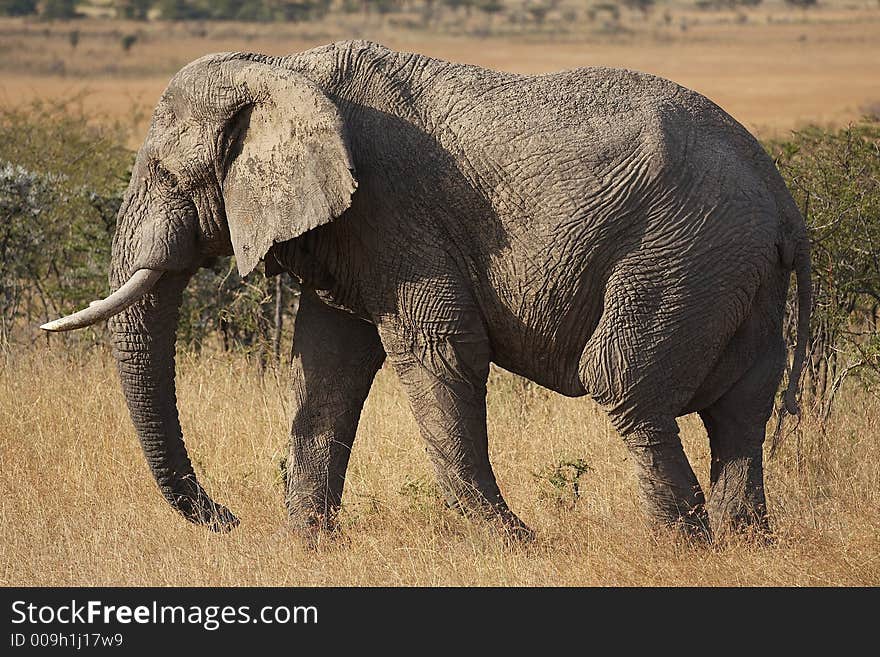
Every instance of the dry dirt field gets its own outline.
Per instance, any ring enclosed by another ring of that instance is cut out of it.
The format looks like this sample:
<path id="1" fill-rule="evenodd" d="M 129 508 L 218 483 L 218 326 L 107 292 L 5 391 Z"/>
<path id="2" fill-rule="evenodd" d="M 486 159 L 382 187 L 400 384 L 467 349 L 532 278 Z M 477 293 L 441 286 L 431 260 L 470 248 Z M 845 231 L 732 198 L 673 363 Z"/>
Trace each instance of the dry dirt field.
<path id="1" fill-rule="evenodd" d="M 564 33 L 549 28 L 541 32 L 483 38 L 398 29 L 375 18 L 364 25 L 355 17 L 315 24 L 282 25 L 189 23 L 169 24 L 91 20 L 49 24 L 11 19 L 0 21 L 0 104 L 43 98 L 81 98 L 87 107 L 131 125 L 131 147 L 141 142 L 150 113 L 170 76 L 184 64 L 206 53 L 236 50 L 284 54 L 347 38 L 369 38 L 395 48 L 514 72 L 538 73 L 583 66 L 600 65 L 632 68 L 659 74 L 707 95 L 759 136 L 775 136 L 806 123 L 843 124 L 871 110 L 880 113 L 880 5 L 865 3 L 863 8 L 843 10 L 835 4 L 809 12 L 793 12 L 776 5 L 746 13 L 700 12 L 672 9 L 668 25 L 658 12 L 649 19 L 623 22 L 628 32 L 609 34 L 592 24 L 569 26 Z M 136 41 L 127 53 L 120 47 L 124 35 L 135 35 Z M 78 31 L 77 47 L 70 45 L 70 32 Z"/>
<path id="2" fill-rule="evenodd" d="M 539 533 L 534 546 L 509 547 L 441 507 L 406 399 L 388 370 L 381 372 L 365 410 L 350 470 L 340 537 L 310 552 L 286 532 L 279 468 L 288 426 L 285 376 L 260 376 L 244 357 L 212 353 L 180 356 L 179 391 L 183 428 L 205 487 L 242 517 L 241 528 L 222 537 L 189 525 L 169 510 L 149 475 L 125 409 L 111 357 L 101 348 L 74 354 L 40 343 L 0 352 L 0 585 L 880 585 L 880 400 L 849 390 L 825 432 L 806 418 L 767 464 L 767 491 L 776 540 L 769 548 L 738 540 L 706 549 L 645 528 L 624 448 L 602 413 L 590 401 L 565 399 L 499 371 L 492 375 L 489 400 L 491 456 L 510 505 Z M 558 34 L 498 35 L 487 39 L 405 30 L 382 22 L 281 26 L 221 24 L 138 24 L 96 20 L 48 24 L 0 20 L 0 104 L 77 97 L 102 120 L 118 119 L 131 128 L 131 146 L 140 144 L 148 114 L 170 75 L 185 62 L 210 51 L 239 50 L 285 53 L 352 36 L 374 39 L 395 47 L 512 71 L 541 72 L 585 65 L 624 66 L 658 73 L 705 93 L 761 136 L 778 135 L 807 122 L 842 124 L 880 105 L 880 7 L 866 3 L 783 14 L 780 5 L 748 12 L 744 23 L 734 15 L 676 11 L 668 25 L 658 17 L 630 23 L 631 32 L 607 35 L 588 26 Z M 704 485 L 709 471 L 707 439 L 698 417 L 681 419 L 685 447 Z M 586 465 L 575 497 L 570 462 Z M 127 53 L 119 43 L 126 33 L 138 36 Z M 80 34 L 75 49 L 69 40 L 73 30 Z"/>

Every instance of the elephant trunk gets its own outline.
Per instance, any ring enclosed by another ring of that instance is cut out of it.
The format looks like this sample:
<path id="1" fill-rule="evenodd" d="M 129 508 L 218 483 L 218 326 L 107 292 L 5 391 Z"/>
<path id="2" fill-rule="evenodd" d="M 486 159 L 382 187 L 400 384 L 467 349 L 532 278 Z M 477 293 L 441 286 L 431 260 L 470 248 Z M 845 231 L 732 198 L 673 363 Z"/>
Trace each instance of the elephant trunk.
<path id="1" fill-rule="evenodd" d="M 114 352 L 125 398 L 148 464 L 165 499 L 190 522 L 207 525 L 215 531 L 229 531 L 238 524 L 238 519 L 226 508 L 212 500 L 197 481 L 183 438 L 177 407 L 175 383 L 175 344 L 182 293 L 189 279 L 188 275 L 166 272 L 143 298 L 111 318 Z"/>

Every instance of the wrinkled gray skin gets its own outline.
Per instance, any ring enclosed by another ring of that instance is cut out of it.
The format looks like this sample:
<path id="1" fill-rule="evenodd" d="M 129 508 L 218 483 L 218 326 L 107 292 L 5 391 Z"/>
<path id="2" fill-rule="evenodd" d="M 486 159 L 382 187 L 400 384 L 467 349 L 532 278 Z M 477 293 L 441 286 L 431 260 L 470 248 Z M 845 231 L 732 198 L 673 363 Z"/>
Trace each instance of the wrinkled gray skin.
<path id="1" fill-rule="evenodd" d="M 590 68 L 539 76 L 519 76 L 397 52 L 365 42 L 344 42 L 281 58 L 239 53 L 206 56 L 177 73 L 160 100 L 119 215 L 110 279 L 114 289 L 141 267 L 165 272 L 147 296 L 111 320 L 122 385 L 144 452 L 164 496 L 186 518 L 222 531 L 238 522 L 198 484 L 182 438 L 174 389 L 174 341 L 181 295 L 191 274 L 211 256 L 235 254 L 244 275 L 263 259 L 269 272 L 290 271 L 305 287 L 294 335 L 293 410 L 287 492 L 290 519 L 306 533 L 332 528 L 361 410 L 377 371 L 387 357 L 406 389 L 432 461 L 450 503 L 468 515 L 498 523 L 518 537 L 530 534 L 502 498 L 488 457 L 485 397 L 490 362 L 568 396 L 590 395 L 606 410 L 630 451 L 647 514 L 658 523 L 700 533 L 734 527 L 767 528 L 761 447 L 785 360 L 781 323 L 791 271 L 799 273 L 801 343 L 809 306 L 809 261 L 804 223 L 770 159 L 745 129 L 704 97 L 663 79 L 632 71 Z M 697 411 L 708 429 L 712 460 L 708 503 L 681 447 L 675 417 Z M 797 375 L 786 400 L 793 410 Z"/>

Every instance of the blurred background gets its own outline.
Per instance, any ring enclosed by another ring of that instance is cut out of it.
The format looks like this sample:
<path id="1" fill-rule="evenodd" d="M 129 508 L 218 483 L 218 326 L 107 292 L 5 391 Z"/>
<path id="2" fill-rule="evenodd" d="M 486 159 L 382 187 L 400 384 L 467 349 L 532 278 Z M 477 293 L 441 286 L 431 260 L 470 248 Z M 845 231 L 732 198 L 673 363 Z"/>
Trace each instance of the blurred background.
<path id="1" fill-rule="evenodd" d="M 170 75 L 187 62 L 209 52 L 240 50 L 282 55 L 340 39 L 362 38 L 381 42 L 391 47 L 514 72 L 537 73 L 575 67 L 604 65 L 633 68 L 665 76 L 709 96 L 751 129 L 767 137 L 808 122 L 841 124 L 870 111 L 880 111 L 880 3 L 876 0 L 298 0 L 90 0 L 0 0 L 0 59 L 0 102 L 19 102 L 31 98 L 60 98 L 86 90 L 85 106 L 99 108 L 135 128 L 130 146 L 138 144 L 150 110 Z"/>

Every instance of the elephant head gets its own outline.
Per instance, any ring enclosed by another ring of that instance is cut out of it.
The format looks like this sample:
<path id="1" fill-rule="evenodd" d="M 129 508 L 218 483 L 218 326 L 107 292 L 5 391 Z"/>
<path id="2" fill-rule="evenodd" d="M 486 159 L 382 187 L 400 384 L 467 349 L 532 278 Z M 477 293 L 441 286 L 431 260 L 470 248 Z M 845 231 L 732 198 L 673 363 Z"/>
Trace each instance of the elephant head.
<path id="1" fill-rule="evenodd" d="M 311 81 L 287 69 L 232 54 L 206 56 L 185 67 L 172 79 L 156 107 L 146 140 L 139 150 L 117 221 L 109 275 L 112 294 L 84 310 L 42 326 L 46 331 L 72 330 L 109 318 L 123 391 L 148 463 L 165 499 L 187 519 L 221 531 L 233 528 L 239 520 L 227 509 L 211 500 L 197 480 L 182 437 L 175 392 L 175 340 L 181 296 L 191 275 L 210 256 L 235 254 L 241 276 L 250 273 L 275 242 L 290 240 L 339 216 L 349 207 L 356 183 L 341 119 L 334 104 Z"/>

